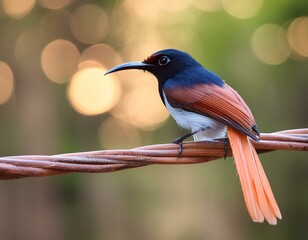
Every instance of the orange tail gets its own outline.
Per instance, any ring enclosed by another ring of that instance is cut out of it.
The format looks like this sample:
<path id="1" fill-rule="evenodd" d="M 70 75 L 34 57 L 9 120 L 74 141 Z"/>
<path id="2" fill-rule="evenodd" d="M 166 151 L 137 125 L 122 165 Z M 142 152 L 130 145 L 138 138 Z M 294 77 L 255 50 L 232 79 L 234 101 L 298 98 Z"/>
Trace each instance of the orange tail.
<path id="1" fill-rule="evenodd" d="M 254 222 L 263 222 L 265 217 L 269 224 L 273 225 L 277 225 L 277 218 L 281 219 L 282 216 L 273 194 L 269 183 L 265 173 L 255 149 L 246 135 L 243 134 L 234 128 L 228 127 L 227 130 L 230 143 L 235 161 L 235 163 L 240 180 L 247 208 L 251 217 Z"/>

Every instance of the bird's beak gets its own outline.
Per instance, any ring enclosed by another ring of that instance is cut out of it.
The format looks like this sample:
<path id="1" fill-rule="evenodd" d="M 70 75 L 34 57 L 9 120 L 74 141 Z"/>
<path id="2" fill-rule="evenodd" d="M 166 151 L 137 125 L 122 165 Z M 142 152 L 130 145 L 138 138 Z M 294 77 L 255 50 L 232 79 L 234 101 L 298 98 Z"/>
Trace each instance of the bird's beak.
<path id="1" fill-rule="evenodd" d="M 142 62 L 127 62 L 114 67 L 108 70 L 104 75 L 115 72 L 125 70 L 132 69 L 147 70 L 155 65 L 150 64 Z"/>

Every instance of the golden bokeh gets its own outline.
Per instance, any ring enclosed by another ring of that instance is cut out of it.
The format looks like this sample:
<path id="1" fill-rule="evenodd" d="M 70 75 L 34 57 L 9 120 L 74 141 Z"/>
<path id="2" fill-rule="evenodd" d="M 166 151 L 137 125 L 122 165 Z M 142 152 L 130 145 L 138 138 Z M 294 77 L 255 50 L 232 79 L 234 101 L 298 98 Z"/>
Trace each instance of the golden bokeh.
<path id="1" fill-rule="evenodd" d="M 120 54 L 115 51 L 112 47 L 106 44 L 96 44 L 89 47 L 82 52 L 80 60 L 81 62 L 89 60 L 93 60 L 100 63 L 106 67 L 106 68 L 110 68 L 123 62 L 123 60 Z"/>
<path id="2" fill-rule="evenodd" d="M 71 26 L 72 31 L 74 35 L 80 42 L 88 44 L 92 44 L 97 43 L 103 40 L 106 36 L 109 25 L 108 17 L 104 10 L 98 6 L 87 4 L 88 5 L 83 5 L 76 9 L 73 15 Z"/>
<path id="3" fill-rule="evenodd" d="M 84 115 L 95 115 L 100 114 L 106 112 L 112 108 L 118 101 L 121 95 L 121 87 L 115 75 L 110 75 L 104 76 L 104 73 L 108 70 L 100 68 L 86 68 L 78 71 L 72 78 L 67 88 L 67 95 L 70 102 L 74 109 L 78 112 Z"/>
<path id="4" fill-rule="evenodd" d="M 9 100 L 9 99 L 12 95 L 14 87 L 14 79 L 13 74 L 9 66 L 4 62 L 0 61 L 0 104 L 3 104 Z"/>
<path id="5" fill-rule="evenodd" d="M 124 123 L 121 121 L 111 117 L 103 122 L 100 127 L 98 133 L 99 140 L 103 148 L 108 149 L 121 149 L 132 148 L 137 147 L 141 145 L 141 135 L 138 129 L 130 124 Z"/>
<path id="6" fill-rule="evenodd" d="M 252 35 L 251 44 L 252 49 L 256 56 L 263 62 L 267 64 L 276 65 L 280 64 L 287 60 L 290 55 L 291 51 L 287 41 L 287 37 L 286 33 L 284 29 L 278 25 L 274 24 L 265 24 L 257 29 Z"/>
<path id="7" fill-rule="evenodd" d="M 68 5 L 71 1 L 72 0 L 38 0 L 39 3 L 42 7 L 50 9 L 60 9 Z"/>
<path id="8" fill-rule="evenodd" d="M 242 19 L 246 19 L 251 18 L 258 14 L 263 4 L 263 0 L 252 0 L 248 1 L 244 0 L 222 0 L 222 4 L 226 12 L 232 16 L 236 18 Z"/>
<path id="9" fill-rule="evenodd" d="M 288 29 L 288 40 L 290 44 L 293 51 L 300 56 L 308 57 L 308 17 L 306 16 L 304 17 L 300 17 L 293 20 Z"/>
<path id="10" fill-rule="evenodd" d="M 126 86 L 125 94 L 119 103 L 111 112 L 114 117 L 118 118 L 123 121 L 131 124 L 141 129 L 148 130 L 152 130 L 156 129 L 164 122 L 169 118 L 169 114 L 162 102 L 158 93 L 158 88 L 156 79 L 150 75 L 147 75 L 140 71 L 140 74 L 136 73 L 131 73 L 131 78 L 126 78 L 123 81 L 123 85 Z M 135 75 L 137 77 L 132 77 Z M 151 76 L 149 80 L 149 76 Z"/>
<path id="11" fill-rule="evenodd" d="M 33 8 L 35 4 L 36 0 L 2 0 L 3 8 L 5 13 L 9 16 L 13 18 L 19 19 L 24 17 L 29 13 L 30 13 Z"/>
<path id="12" fill-rule="evenodd" d="M 80 56 L 77 48 L 72 42 L 62 39 L 58 39 L 48 44 L 44 49 L 42 53 L 41 60 L 41 64 L 45 74 L 52 81 L 58 83 L 64 83 L 68 81 L 78 68 L 79 60 Z"/>
<path id="13" fill-rule="evenodd" d="M 78 66 L 78 70 L 80 70 L 88 68 L 104 68 L 104 65 L 99 62 L 95 60 L 84 60 L 86 61 L 81 61 Z"/>

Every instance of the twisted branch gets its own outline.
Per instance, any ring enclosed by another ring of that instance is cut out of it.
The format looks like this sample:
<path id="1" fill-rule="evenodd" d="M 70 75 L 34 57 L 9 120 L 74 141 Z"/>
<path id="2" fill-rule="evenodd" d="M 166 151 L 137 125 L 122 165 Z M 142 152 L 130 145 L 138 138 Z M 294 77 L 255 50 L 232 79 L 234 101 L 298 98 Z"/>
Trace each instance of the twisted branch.
<path id="1" fill-rule="evenodd" d="M 106 150 L 55 155 L 50 156 L 40 155 L 12 156 L 0 158 L 0 179 L 12 179 L 26 177 L 35 177 L 78 172 L 101 173 L 116 171 L 125 169 L 145 166 L 153 164 L 187 164 L 207 162 L 224 157 L 225 151 L 225 141 L 207 141 L 205 142 L 188 142 L 183 145 L 183 152 L 181 157 L 179 157 L 179 146 L 176 144 L 166 144 L 146 146 L 128 150 Z M 269 134 L 265 133 L 261 134 L 259 142 L 252 141 L 258 153 L 263 153 L 276 150 L 285 150 L 308 151 L 308 129 L 297 129 L 293 130 L 287 130 Z M 227 156 L 233 156 L 229 146 L 228 146 Z"/>

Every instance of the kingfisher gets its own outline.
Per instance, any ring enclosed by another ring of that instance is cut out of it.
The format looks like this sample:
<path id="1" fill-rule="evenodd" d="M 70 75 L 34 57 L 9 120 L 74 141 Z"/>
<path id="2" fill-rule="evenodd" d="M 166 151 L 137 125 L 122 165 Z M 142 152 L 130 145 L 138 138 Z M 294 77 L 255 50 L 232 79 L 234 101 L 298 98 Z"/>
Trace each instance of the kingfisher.
<path id="1" fill-rule="evenodd" d="M 270 225 L 277 225 L 277 218 L 281 220 L 282 216 L 268 180 L 252 141 L 258 141 L 260 133 L 257 126 L 255 119 L 251 111 L 240 95 L 216 74 L 205 68 L 186 52 L 174 49 L 165 49 L 154 53 L 141 62 L 127 62 L 114 67 L 107 71 L 105 75 L 113 72 L 131 69 L 135 69 L 147 71 L 154 75 L 158 81 L 158 89 L 162 102 L 180 127 L 189 130 L 189 133 L 176 139 L 174 142 L 180 144 L 180 151 L 182 151 L 182 142 L 187 138 L 191 136 L 197 141 L 213 140 L 228 137 L 242 189 L 247 209 L 251 217 L 254 222 L 264 222 L 265 218 Z"/>

